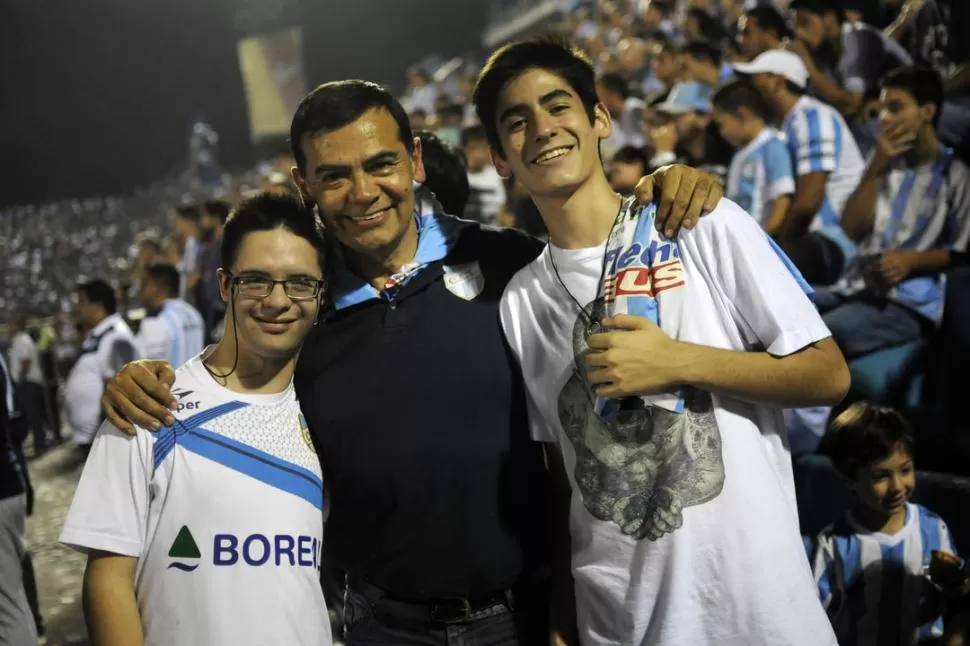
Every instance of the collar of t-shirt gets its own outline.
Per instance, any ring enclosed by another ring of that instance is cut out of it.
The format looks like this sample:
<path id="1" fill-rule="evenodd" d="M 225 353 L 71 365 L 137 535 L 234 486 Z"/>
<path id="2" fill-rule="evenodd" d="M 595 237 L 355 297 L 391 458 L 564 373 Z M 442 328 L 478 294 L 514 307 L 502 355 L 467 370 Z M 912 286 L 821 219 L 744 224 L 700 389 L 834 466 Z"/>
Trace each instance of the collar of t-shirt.
<path id="1" fill-rule="evenodd" d="M 121 315 L 117 313 L 108 316 L 95 326 L 88 335 L 87 340 L 98 338 L 115 325 L 121 319 Z"/>
<path id="2" fill-rule="evenodd" d="M 414 217 L 418 232 L 418 246 L 413 260 L 405 265 L 396 273 L 389 277 L 384 290 L 378 291 L 373 285 L 354 274 L 342 263 L 332 267 L 334 302 L 335 310 L 341 310 L 374 299 L 392 300 L 405 284 L 429 265 L 445 258 L 453 248 L 461 230 L 470 223 L 445 214 L 438 202 L 421 191 L 416 193 L 416 203 Z M 337 258 L 334 262 L 341 263 L 342 259 Z"/>

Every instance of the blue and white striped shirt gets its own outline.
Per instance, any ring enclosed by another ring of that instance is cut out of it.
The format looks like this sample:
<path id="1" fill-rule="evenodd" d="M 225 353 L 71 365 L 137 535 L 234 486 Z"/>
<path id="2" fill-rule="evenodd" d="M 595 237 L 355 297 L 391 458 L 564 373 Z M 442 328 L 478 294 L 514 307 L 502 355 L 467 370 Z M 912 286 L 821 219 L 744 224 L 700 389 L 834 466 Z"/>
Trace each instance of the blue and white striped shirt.
<path id="1" fill-rule="evenodd" d="M 859 525 L 850 513 L 823 530 L 816 541 L 813 569 L 821 601 L 829 615 L 841 646 L 879 646 L 887 644 L 916 644 L 942 635 L 943 625 L 937 592 L 923 574 L 934 550 L 956 554 L 947 525 L 934 513 L 918 505 L 906 504 L 907 519 L 903 529 L 894 535 L 870 532 Z"/>
<path id="2" fill-rule="evenodd" d="M 794 194 L 795 184 L 791 160 L 783 136 L 775 129 L 766 127 L 750 142 L 733 156 L 727 179 L 726 196 L 744 209 L 763 225 L 770 214 L 773 202 L 781 196 Z"/>
<path id="3" fill-rule="evenodd" d="M 161 309 L 155 316 L 147 318 L 143 321 L 139 330 L 138 341 L 146 358 L 167 360 L 175 370 L 202 351 L 205 341 L 205 327 L 201 314 L 188 303 L 180 299 L 170 299 L 165 301 Z"/>
<path id="4" fill-rule="evenodd" d="M 818 172 L 828 173 L 825 194 L 821 208 L 810 229 L 824 235 L 839 245 L 847 259 L 853 256 L 856 247 L 841 227 L 840 221 L 846 203 L 860 182 L 864 169 L 864 162 L 856 142 L 847 124 L 835 108 L 805 94 L 786 115 L 783 126 L 796 177 Z"/>

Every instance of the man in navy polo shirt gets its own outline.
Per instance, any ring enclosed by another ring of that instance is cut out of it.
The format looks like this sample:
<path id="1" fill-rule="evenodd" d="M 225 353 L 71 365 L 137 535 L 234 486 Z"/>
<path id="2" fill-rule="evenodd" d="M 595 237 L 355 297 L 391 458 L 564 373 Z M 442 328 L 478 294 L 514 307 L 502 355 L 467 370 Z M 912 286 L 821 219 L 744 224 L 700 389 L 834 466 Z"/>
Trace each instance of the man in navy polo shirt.
<path id="1" fill-rule="evenodd" d="M 549 583 L 548 478 L 540 445 L 530 441 L 523 379 L 499 325 L 498 302 L 509 279 L 540 252 L 540 243 L 516 231 L 492 228 L 446 216 L 433 201 L 415 193 L 415 185 L 425 180 L 420 145 L 414 140 L 402 106 L 381 87 L 360 80 L 323 84 L 303 100 L 291 124 L 295 180 L 305 199 L 316 205 L 334 242 L 335 264 L 328 270 L 334 307 L 306 339 L 295 379 L 297 392 L 322 464 L 331 506 L 327 521 L 326 548 L 330 560 L 347 573 L 346 629 L 348 643 L 445 644 L 460 639 L 492 644 L 548 643 Z M 123 429 L 134 423 L 147 428 L 168 416 L 170 371 L 154 361 L 127 366 L 111 383 L 104 403 L 109 420 Z M 664 193 L 661 204 L 672 234 L 680 222 L 695 223 L 704 204 L 714 204 L 722 191 L 712 177 L 677 166 L 641 183 L 641 198 L 650 200 L 655 180 Z"/>

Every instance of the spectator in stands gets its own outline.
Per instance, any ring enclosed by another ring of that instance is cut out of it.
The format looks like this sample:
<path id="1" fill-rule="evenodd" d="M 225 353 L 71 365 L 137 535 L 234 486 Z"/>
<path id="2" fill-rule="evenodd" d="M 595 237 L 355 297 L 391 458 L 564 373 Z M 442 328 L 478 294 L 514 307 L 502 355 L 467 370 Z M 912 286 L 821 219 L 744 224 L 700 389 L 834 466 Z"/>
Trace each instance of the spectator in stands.
<path id="1" fill-rule="evenodd" d="M 17 397 L 23 410 L 25 419 L 33 438 L 34 457 L 40 455 L 48 449 L 47 416 L 45 397 L 44 379 L 38 347 L 27 329 L 27 318 L 22 314 L 15 314 L 10 320 L 10 330 L 12 337 L 11 345 L 8 354 L 11 377 L 15 385 Z"/>
<path id="2" fill-rule="evenodd" d="M 457 147 L 461 145 L 461 129 L 463 124 L 464 114 L 464 107 L 460 104 L 452 102 L 450 100 L 437 109 L 437 114 L 436 123 L 434 131 L 437 137 L 450 146 Z"/>
<path id="3" fill-rule="evenodd" d="M 421 142 L 422 157 L 426 175 L 424 186 L 433 194 L 446 213 L 460 217 L 468 210 L 471 192 L 468 173 L 464 157 L 460 151 L 440 140 L 435 134 L 428 131 L 421 131 L 416 134 Z"/>
<path id="4" fill-rule="evenodd" d="M 859 243 L 859 254 L 832 290 L 818 290 L 816 297 L 818 307 L 845 355 L 851 358 L 916 339 L 942 320 L 945 272 L 952 265 L 951 253 L 966 251 L 970 232 L 970 169 L 939 141 L 936 128 L 943 99 L 942 81 L 934 71 L 924 68 L 906 67 L 890 73 L 881 83 L 881 129 L 877 148 L 867 164 L 862 180 L 846 204 L 842 225 L 850 237 Z"/>
<path id="5" fill-rule="evenodd" d="M 102 421 L 102 414 L 99 401 L 106 382 L 126 363 L 140 357 L 133 334 L 117 310 L 116 298 L 113 288 L 104 280 L 94 280 L 77 285 L 76 317 L 78 322 L 88 333 L 80 349 L 80 356 L 69 374 L 65 386 L 65 411 L 76 445 L 86 454 Z"/>
<path id="6" fill-rule="evenodd" d="M 708 42 L 719 48 L 728 35 L 724 26 L 706 10 L 701 8 L 693 8 L 688 10 L 685 18 L 683 31 L 688 41 L 703 41 Z"/>
<path id="7" fill-rule="evenodd" d="M 647 174 L 648 162 L 647 152 L 642 147 L 624 146 L 613 155 L 608 164 L 608 176 L 611 187 L 618 193 L 624 196 L 633 195 L 635 188 L 641 177 Z"/>
<path id="8" fill-rule="evenodd" d="M 737 40 L 743 53 L 749 61 L 766 51 L 781 48 L 783 41 L 791 36 L 783 16 L 773 4 L 759 4 L 746 10 L 738 20 L 738 31 Z"/>
<path id="9" fill-rule="evenodd" d="M 720 48 L 706 41 L 691 41 L 683 50 L 683 55 L 684 76 L 685 80 L 701 82 L 715 89 L 725 80 L 725 76 L 722 72 L 722 53 Z"/>
<path id="10" fill-rule="evenodd" d="M 505 188 L 503 180 L 493 166 L 489 153 L 487 140 L 483 129 L 479 124 L 464 128 L 462 132 L 462 147 L 467 165 L 467 180 L 470 191 L 467 207 L 463 216 L 486 224 L 497 224 L 499 211 L 506 201 Z M 460 217 L 463 213 L 454 213 Z"/>
<path id="11" fill-rule="evenodd" d="M 225 313 L 225 304 L 220 296 L 217 271 L 221 263 L 220 253 L 223 227 L 231 209 L 230 204 L 222 200 L 207 200 L 202 206 L 199 228 L 201 245 L 198 263 L 200 278 L 197 286 L 195 302 L 205 324 L 206 339 L 211 341 L 211 333 L 222 319 Z M 293 189 L 288 177 L 284 176 L 286 185 Z"/>
<path id="12" fill-rule="evenodd" d="M 663 33 L 669 38 L 673 38 L 677 32 L 677 28 L 672 18 L 674 11 L 673 2 L 670 0 L 639 0 L 639 16 L 641 24 L 648 29 L 652 31 L 659 31 Z"/>
<path id="13" fill-rule="evenodd" d="M 739 150 L 732 159 L 727 178 L 725 195 L 753 216 L 770 235 L 776 235 L 790 207 L 795 188 L 791 159 L 784 138 L 779 131 L 767 125 L 772 119 L 773 110 L 749 80 L 736 80 L 719 89 L 712 98 L 714 110 L 713 117 L 723 137 Z"/>
<path id="14" fill-rule="evenodd" d="M 826 442 L 836 469 L 853 494 L 854 504 L 847 514 L 822 531 L 814 547 L 813 567 L 820 597 L 841 644 L 858 643 L 914 645 L 927 643 L 943 635 L 940 594 L 924 581 L 924 568 L 935 550 L 955 555 L 953 541 L 946 524 L 933 512 L 909 501 L 916 483 L 913 431 L 897 411 L 858 401 L 833 420 Z"/>
<path id="15" fill-rule="evenodd" d="M 902 47 L 866 23 L 846 21 L 840 0 L 792 0 L 789 7 L 793 14 L 795 39 L 788 41 L 785 47 L 799 55 L 807 69 L 811 93 L 837 109 L 847 117 L 855 117 L 861 109 L 866 93 L 878 84 L 879 79 L 886 73 L 901 66 L 911 64 L 912 59 Z"/>
<path id="16" fill-rule="evenodd" d="M 938 129 L 939 136 L 947 144 L 955 147 L 965 159 L 970 158 L 968 149 L 970 142 L 970 38 L 967 33 L 967 27 L 970 23 L 970 3 L 963 0 L 910 0 L 904 4 L 899 18 L 886 32 L 896 39 L 906 37 L 912 57 L 917 64 L 935 69 L 943 78 L 945 94 L 945 99 Z"/>
<path id="17" fill-rule="evenodd" d="M 177 264 L 181 277 L 179 297 L 191 301 L 201 276 L 198 265 L 199 243 L 199 224 L 201 217 L 201 211 L 197 204 L 184 204 L 176 209 L 174 224 L 174 236 L 180 247 L 180 257 Z"/>
<path id="18" fill-rule="evenodd" d="M 613 120 L 613 131 L 610 137 L 603 142 L 603 155 L 608 158 L 617 150 L 627 145 L 638 147 L 644 145 L 643 124 L 645 103 L 642 99 L 631 94 L 629 83 L 618 73 L 607 73 L 599 77 L 596 88 L 599 99 L 608 109 Z"/>
<path id="19" fill-rule="evenodd" d="M 201 352 L 205 344 L 205 324 L 201 314 L 192 306 L 178 297 L 179 276 L 177 268 L 170 264 L 156 263 L 147 267 L 139 296 L 141 304 L 146 310 L 146 317 L 142 320 L 136 338 L 140 351 L 145 358 L 166 360 L 177 370 L 188 360 Z"/>
<path id="20" fill-rule="evenodd" d="M 842 116 L 832 107 L 805 94 L 808 73 L 801 59 L 794 53 L 781 50 L 771 50 L 760 55 L 750 63 L 734 65 L 737 72 L 748 76 L 782 119 L 782 129 L 785 134 L 796 179 L 796 191 L 790 208 L 776 235 L 777 239 L 811 284 L 830 285 L 841 275 L 845 264 L 854 254 L 855 246 L 841 227 L 840 220 L 845 202 L 858 185 L 864 166 L 858 147 Z"/>
<path id="21" fill-rule="evenodd" d="M 26 490 L 25 467 L 17 457 L 14 447 L 26 432 L 21 428 L 24 421 L 14 402 L 13 384 L 6 365 L 0 356 L 0 643 L 12 646 L 36 646 L 38 637 L 35 622 L 28 600 L 24 583 L 24 562 L 29 556 L 26 550 L 25 531 L 28 504 Z"/>
<path id="22" fill-rule="evenodd" d="M 650 64 L 652 73 L 659 82 L 663 84 L 665 91 L 654 97 L 649 97 L 651 105 L 655 105 L 666 99 L 669 92 L 675 85 L 684 79 L 684 71 L 682 54 L 678 46 L 671 40 L 663 40 L 655 37 L 657 42 L 653 50 Z"/>
<path id="23" fill-rule="evenodd" d="M 687 81 L 674 87 L 664 102 L 654 107 L 654 123 L 649 126 L 650 139 L 655 152 L 650 164 L 653 169 L 676 161 L 705 171 L 723 180 L 726 176 L 734 151 L 733 147 L 721 137 L 711 115 L 712 108 L 710 100 L 713 90 L 709 85 L 696 81 Z"/>
<path id="24" fill-rule="evenodd" d="M 428 126 L 428 113 L 422 109 L 414 109 L 409 114 L 409 121 L 413 130 L 416 131 L 426 129 Z"/>
<path id="25" fill-rule="evenodd" d="M 416 66 L 409 71 L 409 85 L 408 92 L 402 100 L 402 104 L 407 112 L 412 115 L 419 110 L 428 115 L 435 113 L 437 98 L 438 94 L 436 85 L 432 81 L 428 73 L 419 66 Z"/>

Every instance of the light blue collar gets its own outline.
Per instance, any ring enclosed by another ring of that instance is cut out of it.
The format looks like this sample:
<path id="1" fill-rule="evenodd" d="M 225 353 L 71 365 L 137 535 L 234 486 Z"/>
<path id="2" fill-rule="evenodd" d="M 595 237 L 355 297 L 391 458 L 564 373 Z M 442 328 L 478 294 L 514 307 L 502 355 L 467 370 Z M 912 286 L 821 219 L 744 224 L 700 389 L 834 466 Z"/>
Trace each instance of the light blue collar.
<path id="1" fill-rule="evenodd" d="M 446 214 L 438 202 L 426 191 L 415 185 L 415 207 L 414 218 L 418 233 L 418 245 L 413 261 L 419 266 L 408 278 L 412 278 L 432 263 L 444 259 L 454 247 L 461 230 L 471 223 Z M 335 309 L 341 310 L 369 300 L 384 298 L 381 292 L 366 281 L 352 273 L 343 263 L 343 257 L 333 259 L 331 270 Z"/>

